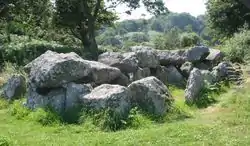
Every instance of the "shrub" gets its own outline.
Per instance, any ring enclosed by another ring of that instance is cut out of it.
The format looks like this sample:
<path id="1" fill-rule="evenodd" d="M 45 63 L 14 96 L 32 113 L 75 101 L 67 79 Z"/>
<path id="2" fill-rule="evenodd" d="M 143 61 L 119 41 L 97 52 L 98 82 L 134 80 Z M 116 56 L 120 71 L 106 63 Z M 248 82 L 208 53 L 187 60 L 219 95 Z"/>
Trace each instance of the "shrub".
<path id="1" fill-rule="evenodd" d="M 44 53 L 48 50 L 54 51 L 60 53 L 76 52 L 78 54 L 82 56 L 83 52 L 82 48 L 78 47 L 70 47 L 68 46 L 60 45 L 54 42 L 49 42 L 43 41 L 33 40 L 29 42 L 25 39 L 19 39 L 21 40 L 11 42 L 10 44 L 6 44 L 1 48 L 0 53 L 0 61 L 1 63 L 6 62 L 16 63 L 18 65 L 24 65 L 28 63 L 39 56 Z"/>
<path id="2" fill-rule="evenodd" d="M 180 37 L 180 42 L 182 47 L 190 47 L 196 45 L 200 42 L 201 39 L 200 38 L 196 33 L 192 32 L 193 33 L 182 33 Z"/>
<path id="3" fill-rule="evenodd" d="M 36 111 L 30 113 L 29 115 L 29 119 L 31 119 L 31 120 L 39 123 L 43 125 L 43 126 L 47 126 L 57 124 L 61 123 L 60 122 L 60 118 L 56 112 L 51 111 L 53 110 L 47 109 L 46 110 L 44 109 L 38 108 L 40 109 L 36 109 Z"/>
<path id="4" fill-rule="evenodd" d="M 1 98 L 0 96 L 0 111 L 2 109 L 6 109 L 8 106 L 8 102 L 6 100 L 2 99 Z"/>
<path id="5" fill-rule="evenodd" d="M 163 50 L 170 50 L 180 48 L 180 30 L 176 28 L 174 28 L 164 34 L 161 34 L 156 37 L 155 38 L 153 41 L 156 49 Z"/>
<path id="6" fill-rule="evenodd" d="M 149 36 L 148 35 L 144 33 L 138 33 L 140 32 L 136 33 L 133 33 L 131 37 L 128 39 L 131 41 L 139 43 L 145 42 L 149 42 Z"/>
<path id="7" fill-rule="evenodd" d="M 23 100 L 17 100 L 13 102 L 14 103 L 10 105 L 9 112 L 12 116 L 14 116 L 18 119 L 24 119 L 29 115 L 31 111 L 23 105 Z"/>
<path id="8" fill-rule="evenodd" d="M 96 111 L 89 109 L 83 109 L 82 115 L 81 116 L 79 120 L 79 122 L 84 124 L 85 122 L 90 120 L 94 125 L 102 129 L 102 130 L 109 131 L 117 131 L 117 130 L 125 128 L 126 124 L 126 120 L 128 120 L 124 117 L 121 117 L 121 115 L 117 114 L 114 110 L 110 109 Z"/>
<path id="9" fill-rule="evenodd" d="M 249 62 L 250 60 L 250 31 L 243 29 L 245 30 L 241 30 L 239 33 L 235 33 L 233 37 L 225 41 L 221 48 L 225 53 L 226 57 L 226 59 L 231 61 L 234 62 L 240 62 L 238 63 Z"/>

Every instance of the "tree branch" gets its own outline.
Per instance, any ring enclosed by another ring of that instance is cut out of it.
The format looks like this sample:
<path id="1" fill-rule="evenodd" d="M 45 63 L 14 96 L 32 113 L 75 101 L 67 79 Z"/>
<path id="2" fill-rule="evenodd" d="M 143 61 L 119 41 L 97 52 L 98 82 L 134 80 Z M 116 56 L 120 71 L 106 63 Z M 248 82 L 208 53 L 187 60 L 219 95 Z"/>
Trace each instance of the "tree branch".
<path id="1" fill-rule="evenodd" d="M 110 6 L 105 8 L 105 10 L 112 9 L 110 8 L 115 8 L 119 5 L 123 3 L 123 1 L 120 1 L 114 5 L 112 5 Z"/>
<path id="2" fill-rule="evenodd" d="M 93 16 L 94 21 L 96 21 L 98 13 L 99 13 L 99 10 L 101 6 L 101 0 L 97 0 L 95 7 L 94 13 Z"/>
<path id="3" fill-rule="evenodd" d="M 73 35 L 74 36 L 79 39 L 81 40 L 82 39 L 79 33 L 77 33 L 73 28 L 71 29 L 70 30 Z"/>

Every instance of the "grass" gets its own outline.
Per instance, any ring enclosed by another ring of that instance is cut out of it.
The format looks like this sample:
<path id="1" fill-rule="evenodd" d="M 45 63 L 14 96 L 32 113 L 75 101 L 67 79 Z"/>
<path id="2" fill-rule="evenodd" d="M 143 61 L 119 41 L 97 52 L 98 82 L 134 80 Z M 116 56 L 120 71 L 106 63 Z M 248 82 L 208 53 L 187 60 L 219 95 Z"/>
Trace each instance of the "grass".
<path id="1" fill-rule="evenodd" d="M 50 117 L 42 111 L 38 112 L 38 117 L 36 114 L 30 115 L 24 120 L 19 118 L 26 114 L 27 111 L 16 112 L 18 111 L 12 107 L 17 107 L 18 102 L 14 103 L 10 107 L 4 106 L 0 106 L 0 130 L 0 145 L 2 146 L 1 143 L 12 145 L 63 145 L 67 146 L 74 145 L 152 145 L 183 145 L 187 146 L 214 145 L 250 145 L 250 95 L 248 90 L 250 84 L 246 84 L 244 89 L 231 90 L 221 95 L 217 99 L 219 102 L 205 109 L 201 109 L 194 107 L 190 107 L 183 104 L 183 90 L 176 89 L 172 92 L 176 100 L 175 104 L 176 108 L 168 117 L 165 123 L 156 123 L 151 121 L 140 115 L 134 114 L 135 118 L 137 122 L 131 128 L 114 132 L 104 132 L 94 126 L 90 121 L 82 125 L 44 124 L 39 123 L 39 117 Z M 184 118 L 181 118 L 178 113 L 183 114 Z M 2 100 L 0 105 L 6 105 Z"/>

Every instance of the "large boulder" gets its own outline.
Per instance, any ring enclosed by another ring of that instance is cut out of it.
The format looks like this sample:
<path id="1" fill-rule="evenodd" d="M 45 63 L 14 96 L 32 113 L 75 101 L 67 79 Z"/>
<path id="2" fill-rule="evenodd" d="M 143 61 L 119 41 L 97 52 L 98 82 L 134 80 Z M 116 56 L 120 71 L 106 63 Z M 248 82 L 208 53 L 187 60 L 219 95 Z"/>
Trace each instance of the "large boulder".
<path id="1" fill-rule="evenodd" d="M 136 54 L 133 52 L 124 53 L 124 54 L 117 52 L 108 52 L 101 54 L 98 58 L 98 62 L 100 62 L 113 67 L 119 68 L 122 72 L 127 73 L 135 72 L 137 70 L 138 66 L 138 61 L 136 57 Z"/>
<path id="2" fill-rule="evenodd" d="M 117 68 L 113 67 L 111 67 L 102 63 L 101 63 L 94 61 L 90 61 L 84 60 L 84 62 L 90 66 L 90 76 L 91 80 L 98 85 L 106 83 L 110 83 L 111 82 L 115 79 L 122 75 L 121 71 Z"/>
<path id="3" fill-rule="evenodd" d="M 2 97 L 8 99 L 6 100 L 11 100 L 15 99 L 22 98 L 22 97 L 26 92 L 26 81 L 24 76 L 22 75 L 14 75 L 10 77 L 7 81 L 7 83 L 5 83 L 0 94 L 1 94 Z"/>
<path id="4" fill-rule="evenodd" d="M 138 69 L 132 76 L 132 80 L 134 81 L 139 80 L 143 78 L 147 77 L 151 75 L 151 72 L 149 68 L 138 68 Z"/>
<path id="5" fill-rule="evenodd" d="M 90 94 L 81 97 L 81 103 L 84 107 L 89 108 L 93 110 L 98 111 L 110 109 L 116 113 L 118 115 L 122 117 L 124 117 L 128 116 L 129 111 L 131 107 L 130 98 L 131 100 L 131 95 L 129 90 L 128 89 L 128 88 L 122 86 L 116 85 L 114 85 L 104 84 L 95 88 L 94 89 Z"/>
<path id="6" fill-rule="evenodd" d="M 195 46 L 188 50 L 187 57 L 188 61 L 193 63 L 196 62 L 202 61 L 206 59 L 206 58 L 209 54 L 209 48 L 204 46 Z"/>
<path id="7" fill-rule="evenodd" d="M 79 80 L 87 76 L 91 73 L 91 68 L 90 63 L 87 62 L 75 53 L 71 52 L 72 53 L 65 53 L 67 54 L 53 52 L 51 51 L 47 51 L 27 65 L 25 67 L 29 74 L 29 79 L 32 83 L 38 87 L 42 88 L 45 87 L 50 88 L 55 87 L 59 87 L 63 84 L 69 83 L 70 82 Z"/>
<path id="8" fill-rule="evenodd" d="M 93 89 L 91 85 L 89 84 L 79 84 L 73 83 L 69 83 L 63 86 L 66 91 L 65 105 L 64 109 L 69 109 L 74 107 L 78 107 L 80 102 L 80 97 L 83 96 L 84 96 L 90 93 Z"/>
<path id="9" fill-rule="evenodd" d="M 90 85 L 86 84 L 81 84 L 70 83 L 63 85 L 63 87 L 53 89 L 49 89 L 46 94 L 39 94 L 37 91 L 36 87 L 32 86 L 33 85 L 29 83 L 27 100 L 25 104 L 28 108 L 33 109 L 51 107 L 56 111 L 59 113 L 62 113 L 67 110 L 75 107 L 79 106 L 80 100 L 81 97 L 85 95 L 90 93 L 92 91 L 92 87 Z"/>
<path id="10" fill-rule="evenodd" d="M 220 50 L 216 49 L 209 48 L 209 54 L 206 58 L 206 60 L 211 61 L 213 63 L 217 63 L 223 59 L 224 55 Z"/>
<path id="11" fill-rule="evenodd" d="M 53 88 L 60 87 L 65 84 L 72 82 L 79 82 L 86 83 L 93 82 L 97 84 L 109 83 L 116 78 L 121 75 L 121 71 L 117 68 L 109 66 L 99 62 L 84 60 L 74 52 L 64 54 L 62 53 L 56 53 L 51 51 L 47 51 L 47 52 L 36 59 L 27 65 L 26 64 L 26 69 L 29 70 L 29 81 L 33 84 L 38 88 Z"/>
<path id="12" fill-rule="evenodd" d="M 212 73 L 216 78 L 217 83 L 218 82 L 224 80 L 226 77 L 227 79 L 227 77 L 229 73 L 228 69 L 234 68 L 232 67 L 234 66 L 230 63 L 228 62 L 222 62 L 220 63 L 216 66 L 213 68 Z"/>
<path id="13" fill-rule="evenodd" d="M 160 63 L 161 65 L 165 66 L 172 65 L 176 66 L 180 66 L 184 63 L 188 61 L 193 63 L 198 62 L 204 60 L 205 60 L 209 53 L 209 48 L 202 46 L 196 46 L 189 49 L 183 50 L 161 50 L 157 51 L 157 56 L 159 57 Z"/>
<path id="14" fill-rule="evenodd" d="M 156 50 L 154 48 L 147 46 L 137 45 L 139 46 L 131 46 L 129 49 L 129 51 L 133 52 L 142 51 L 151 51 Z"/>
<path id="15" fill-rule="evenodd" d="M 146 67 L 151 68 L 155 68 L 160 65 L 159 59 L 156 53 L 154 52 L 156 51 L 146 50 L 140 50 L 142 51 L 138 51 L 136 52 L 137 58 L 139 62 L 139 67 L 144 68 Z"/>
<path id="16" fill-rule="evenodd" d="M 195 68 L 197 68 L 201 70 L 210 70 L 212 67 L 210 65 L 203 62 L 200 62 L 195 64 Z"/>
<path id="17" fill-rule="evenodd" d="M 165 114 L 171 106 L 173 99 L 171 94 L 165 85 L 158 79 L 155 77 L 151 76 L 134 82 L 129 85 L 128 87 L 130 90 L 132 94 L 132 100 L 133 106 L 137 106 L 146 112 L 147 112 L 154 115 L 161 116 Z"/>
<path id="18" fill-rule="evenodd" d="M 192 70 L 194 66 L 193 65 L 191 62 L 186 62 L 183 64 L 182 65 L 180 68 L 181 71 L 184 77 L 188 78 L 190 74 L 190 73 Z"/>
<path id="19" fill-rule="evenodd" d="M 166 84 L 174 85 L 180 87 L 184 87 L 185 85 L 185 79 L 182 75 L 177 69 L 177 68 L 173 66 L 169 66 L 167 67 L 161 66 L 160 68 L 159 66 L 156 72 L 156 77 L 157 77 L 163 82 Z"/>
<path id="20" fill-rule="evenodd" d="M 216 82 L 216 78 L 213 74 L 213 73 L 207 70 L 201 70 L 201 72 L 204 82 L 208 84 L 208 85 L 213 84 Z"/>
<path id="21" fill-rule="evenodd" d="M 123 86 L 127 86 L 129 83 L 130 82 L 129 77 L 123 74 L 120 75 L 120 76 L 113 80 L 110 84 L 120 85 Z"/>
<path id="22" fill-rule="evenodd" d="M 33 84 L 29 84 L 28 91 L 27 99 L 25 105 L 27 107 L 32 110 L 34 110 L 40 108 L 45 108 L 50 107 L 54 110 L 59 113 L 62 113 L 64 109 L 65 101 L 66 95 L 65 97 L 66 92 L 64 88 L 58 88 L 53 90 L 49 90 L 46 95 L 44 94 L 39 94 L 36 89 L 36 88 L 31 85 Z"/>
<path id="23" fill-rule="evenodd" d="M 159 59 L 160 63 L 162 66 L 175 65 L 181 65 L 187 61 L 187 50 L 158 50 L 157 53 L 157 55 Z"/>
<path id="24" fill-rule="evenodd" d="M 187 82 L 187 85 L 185 91 L 185 101 L 187 104 L 191 104 L 197 101 L 199 98 L 200 93 L 204 86 L 203 76 L 202 75 L 200 70 L 196 68 L 194 68 L 191 72 Z"/>

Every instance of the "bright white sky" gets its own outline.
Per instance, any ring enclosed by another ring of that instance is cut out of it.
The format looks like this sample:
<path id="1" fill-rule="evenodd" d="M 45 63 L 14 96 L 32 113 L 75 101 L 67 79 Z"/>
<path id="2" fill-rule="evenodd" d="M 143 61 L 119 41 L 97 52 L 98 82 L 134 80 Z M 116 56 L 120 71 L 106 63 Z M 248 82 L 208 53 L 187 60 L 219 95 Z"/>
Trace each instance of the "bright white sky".
<path id="1" fill-rule="evenodd" d="M 185 12 L 189 13 L 194 16 L 197 16 L 201 14 L 204 14 L 206 10 L 205 4 L 205 0 L 164 0 L 166 8 L 167 7 L 171 12 L 182 13 L 180 12 Z M 125 6 L 118 6 L 116 9 L 116 13 L 117 11 L 120 17 L 120 20 L 129 19 L 135 19 L 142 18 L 141 15 L 145 13 L 147 18 L 150 17 L 148 13 L 147 15 L 145 8 L 141 7 L 132 12 L 132 15 L 128 15 L 124 13 L 122 13 L 126 10 L 127 10 Z"/>

